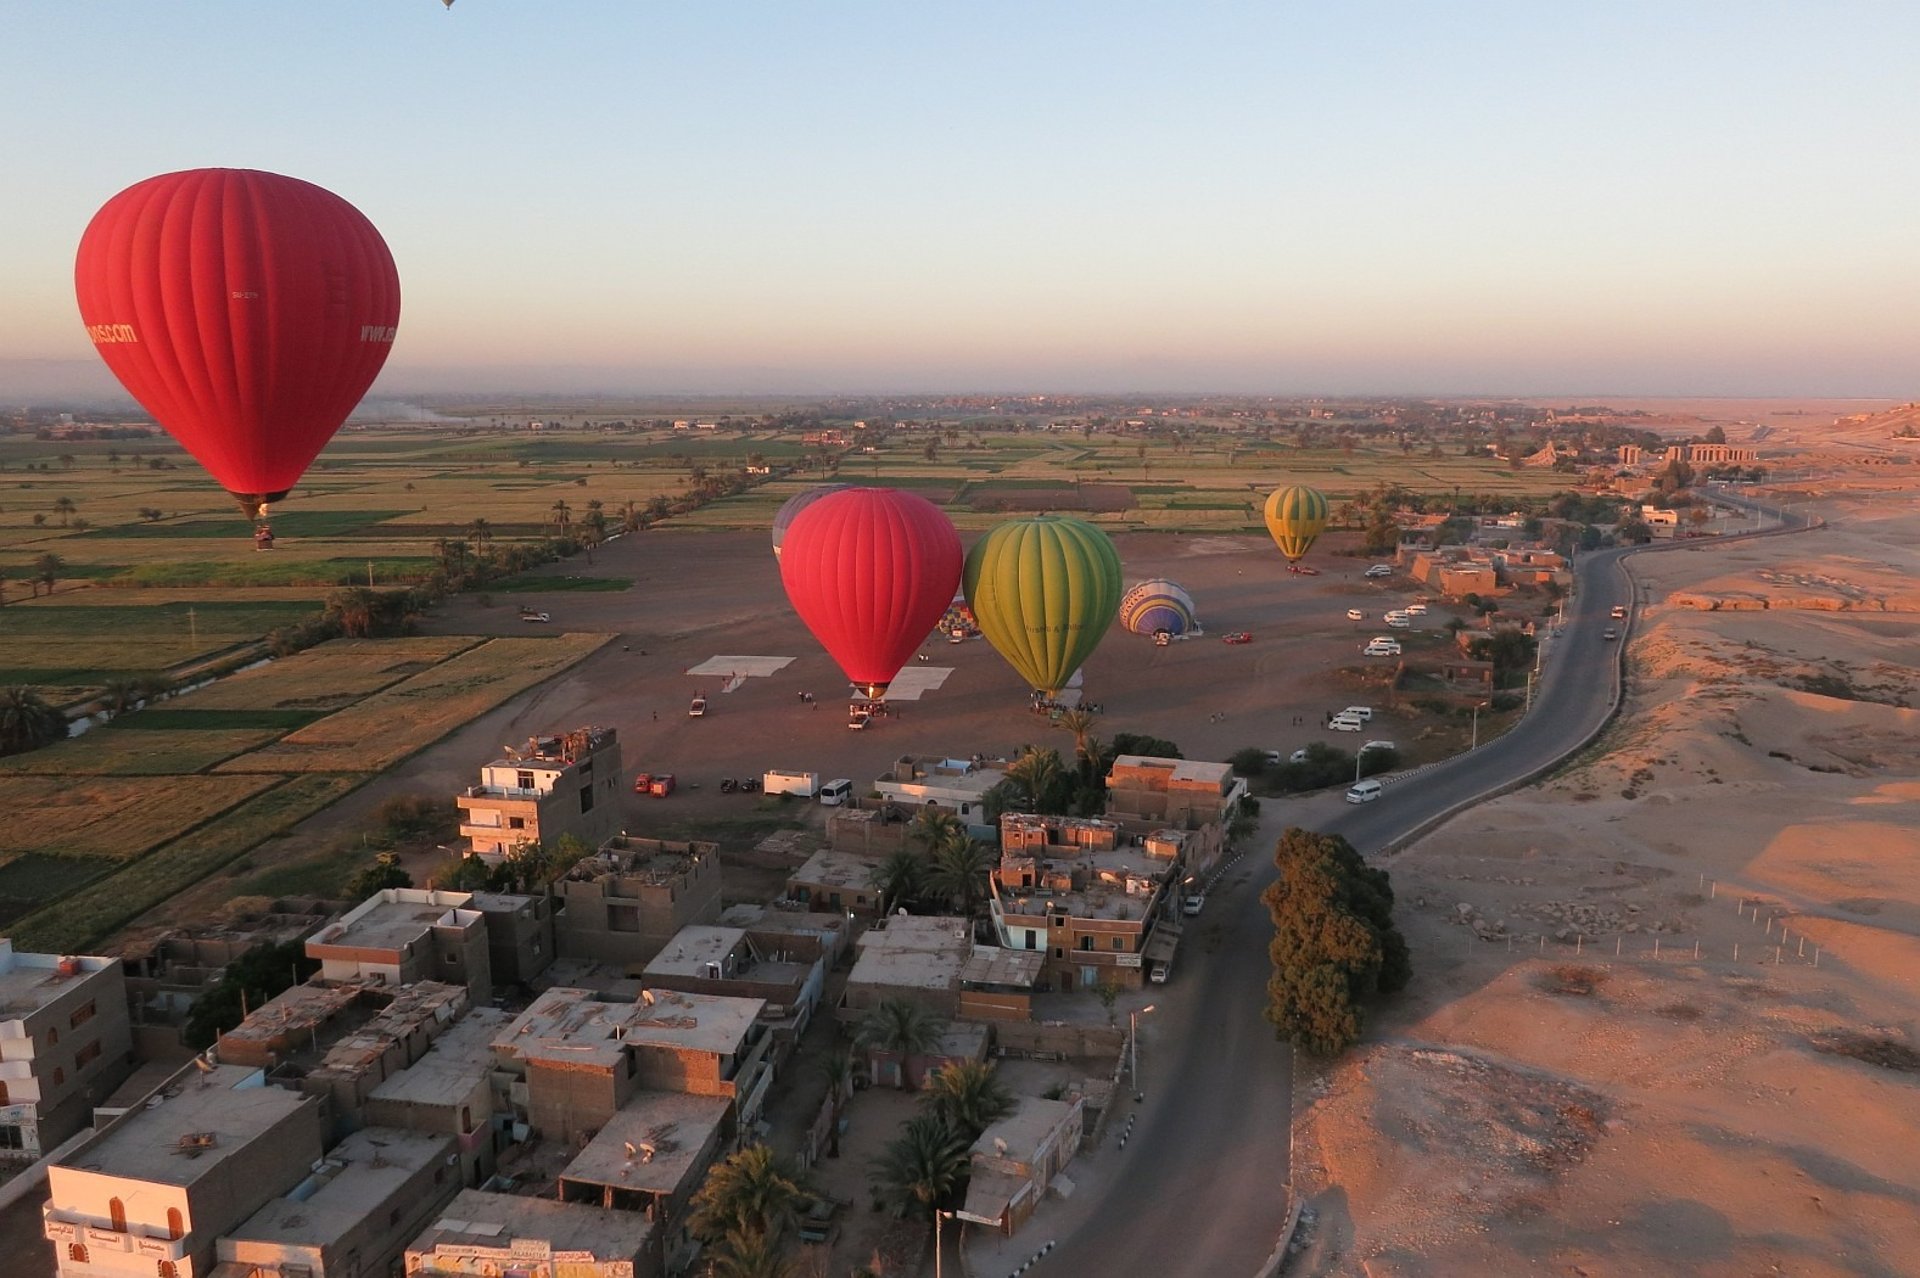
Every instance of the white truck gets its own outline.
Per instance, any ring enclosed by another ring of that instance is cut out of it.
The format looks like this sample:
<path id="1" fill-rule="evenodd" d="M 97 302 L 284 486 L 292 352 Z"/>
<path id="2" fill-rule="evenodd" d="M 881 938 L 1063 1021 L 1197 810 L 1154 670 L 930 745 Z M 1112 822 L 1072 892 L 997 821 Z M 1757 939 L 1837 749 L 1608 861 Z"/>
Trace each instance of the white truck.
<path id="1" fill-rule="evenodd" d="M 768 795 L 793 795 L 805 798 L 813 798 L 821 788 L 818 773 L 791 771 L 769 770 L 763 774 L 762 791 Z"/>

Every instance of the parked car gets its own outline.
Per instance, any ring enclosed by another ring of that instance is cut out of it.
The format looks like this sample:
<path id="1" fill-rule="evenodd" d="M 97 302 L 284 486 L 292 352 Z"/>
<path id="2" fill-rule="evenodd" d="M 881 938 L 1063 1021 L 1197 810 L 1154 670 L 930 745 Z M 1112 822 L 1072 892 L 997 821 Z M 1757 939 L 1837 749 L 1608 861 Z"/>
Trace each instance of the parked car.
<path id="1" fill-rule="evenodd" d="M 1288 758 L 1288 762 L 1294 764 L 1306 763 L 1309 757 L 1309 752 L 1305 747 L 1294 751 Z"/>
<path id="2" fill-rule="evenodd" d="M 849 730 L 864 730 L 868 728 L 873 720 L 871 712 L 863 708 L 855 708 L 850 711 L 848 725 Z"/>
<path id="3" fill-rule="evenodd" d="M 1223 636 L 1223 642 L 1232 645 L 1250 644 L 1253 637 L 1250 632 L 1242 631 L 1234 631 Z"/>
<path id="4" fill-rule="evenodd" d="M 637 774 L 633 783 L 633 794 L 647 794 L 651 793 L 652 774 L 646 772 L 642 772 Z"/>
<path id="5" fill-rule="evenodd" d="M 1378 779 L 1368 778 L 1355 783 L 1346 793 L 1345 798 L 1348 803 L 1355 804 L 1370 802 L 1378 799 L 1383 791 L 1383 784 Z"/>
<path id="6" fill-rule="evenodd" d="M 704 696 L 694 696 L 691 701 L 688 712 L 689 717 L 704 717 L 708 703 Z"/>
<path id="7" fill-rule="evenodd" d="M 1365 721 L 1370 721 L 1374 710 L 1369 706 L 1354 705 L 1347 707 L 1339 713 L 1345 716 L 1355 717 Z"/>
<path id="8" fill-rule="evenodd" d="M 1347 610 L 1347 619 L 1354 621 L 1362 621 L 1366 618 L 1363 610 L 1355 608 Z"/>
<path id="9" fill-rule="evenodd" d="M 1428 605 L 1424 602 L 1416 601 L 1408 604 L 1403 611 L 1410 616 L 1422 616 L 1428 613 Z"/>
<path id="10" fill-rule="evenodd" d="M 1395 640 L 1385 637 L 1376 637 L 1361 649 L 1364 656 L 1402 656 L 1402 646 Z"/>
<path id="11" fill-rule="evenodd" d="M 1327 726 L 1334 731 L 1347 732 L 1359 732 L 1364 730 L 1365 725 L 1363 721 L 1358 718 L 1342 714 L 1329 719 Z"/>
<path id="12" fill-rule="evenodd" d="M 652 775 L 648 793 L 655 797 L 665 797 L 670 795 L 676 787 L 676 779 L 674 774 L 670 773 Z"/>
<path id="13" fill-rule="evenodd" d="M 1385 564 L 1375 564 L 1365 570 L 1364 576 L 1368 578 L 1384 578 L 1392 575 L 1393 569 L 1391 565 Z"/>
<path id="14" fill-rule="evenodd" d="M 1397 751 L 1397 747 L 1394 742 L 1387 740 L 1371 740 L 1362 745 L 1356 753 L 1364 753 L 1378 750 Z"/>
<path id="15" fill-rule="evenodd" d="M 1206 898 L 1204 893 L 1188 894 L 1183 900 L 1182 909 L 1183 915 L 1187 917 L 1198 917 L 1204 908 Z"/>

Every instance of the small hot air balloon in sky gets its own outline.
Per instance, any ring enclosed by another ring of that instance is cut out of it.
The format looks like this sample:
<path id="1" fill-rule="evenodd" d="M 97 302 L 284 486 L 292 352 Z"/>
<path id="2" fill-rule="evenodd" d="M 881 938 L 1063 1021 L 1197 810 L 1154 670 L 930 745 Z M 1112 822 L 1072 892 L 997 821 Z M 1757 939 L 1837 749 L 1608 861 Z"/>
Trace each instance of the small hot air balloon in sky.
<path id="1" fill-rule="evenodd" d="M 962 553 L 958 534 L 945 514 L 919 495 L 887 488 L 851 487 L 822 496 L 796 515 L 786 530 L 780 561 L 781 580 L 795 611 L 848 677 L 869 697 L 881 696 L 892 679 L 928 637 L 950 603 L 961 575 Z"/>
<path id="2" fill-rule="evenodd" d="M 1045 515 L 1000 523 L 975 544 L 967 556 L 963 584 L 982 634 L 1034 690 L 1055 696 L 1095 649 L 1114 618 L 1121 598 L 1121 561 L 1109 537 L 1091 525 L 1074 518 Z"/>
<path id="3" fill-rule="evenodd" d="M 1127 590 L 1121 601 L 1119 614 L 1122 625 L 1131 633 L 1153 635 L 1162 631 L 1177 637 L 1197 628 L 1197 617 L 1192 597 L 1176 583 L 1161 578 L 1140 583 Z"/>
<path id="4" fill-rule="evenodd" d="M 130 394 L 257 520 L 268 502 L 283 499 L 360 400 L 384 365 L 396 335 L 400 306 L 399 278 L 387 246 L 369 220 L 339 196 L 299 179 L 253 170 L 209 168 L 165 174 L 137 183 L 107 201 L 85 229 L 77 253 L 74 284 L 82 320 L 101 357 Z"/>
<path id="5" fill-rule="evenodd" d="M 780 558 L 786 533 L 794 518 L 802 511 L 821 498 L 850 487 L 844 484 L 830 484 L 809 487 L 788 498 L 778 510 L 772 522 L 771 533 L 772 546 L 776 559 Z"/>
<path id="6" fill-rule="evenodd" d="M 1296 485 L 1278 488 L 1267 499 L 1264 509 L 1265 523 L 1270 534 L 1289 564 L 1290 570 L 1305 555 L 1328 522 L 1328 501 L 1322 493 L 1310 487 Z"/>

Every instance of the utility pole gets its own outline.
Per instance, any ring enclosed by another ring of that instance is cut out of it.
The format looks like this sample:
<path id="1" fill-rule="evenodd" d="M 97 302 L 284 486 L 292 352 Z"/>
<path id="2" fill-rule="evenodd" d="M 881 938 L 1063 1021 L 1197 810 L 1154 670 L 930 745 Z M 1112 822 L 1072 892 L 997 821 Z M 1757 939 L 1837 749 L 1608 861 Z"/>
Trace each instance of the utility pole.
<path id="1" fill-rule="evenodd" d="M 1138 1021 L 1140 1017 L 1156 1010 L 1156 1004 L 1150 1004 L 1145 1007 L 1129 1013 L 1130 1019 L 1129 1049 L 1130 1059 L 1129 1067 L 1130 1079 L 1135 1095 L 1136 1101 L 1140 1100 L 1142 1094 L 1139 1087 L 1137 1061 L 1137 1045 Z"/>
<path id="2" fill-rule="evenodd" d="M 197 647 L 197 620 L 195 610 L 191 605 L 188 610 L 190 629 L 190 640 L 193 645 Z"/>
<path id="3" fill-rule="evenodd" d="M 374 587 L 374 568 L 372 559 L 367 559 L 367 573 L 368 585 L 370 589 Z"/>

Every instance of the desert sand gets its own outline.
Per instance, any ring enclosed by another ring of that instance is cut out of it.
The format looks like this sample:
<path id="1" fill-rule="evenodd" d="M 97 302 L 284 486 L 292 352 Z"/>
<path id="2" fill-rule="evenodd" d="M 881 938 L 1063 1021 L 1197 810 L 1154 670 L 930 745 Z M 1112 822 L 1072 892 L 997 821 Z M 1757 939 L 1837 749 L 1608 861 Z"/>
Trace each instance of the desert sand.
<path id="1" fill-rule="evenodd" d="M 1628 703 L 1599 744 L 1546 782 L 1471 811 L 1389 862 L 1417 973 L 1412 989 L 1377 1016 L 1361 1046 L 1331 1067 L 1303 1071 L 1296 1165 L 1306 1208 L 1288 1274 L 1914 1274 L 1920 1266 L 1920 769 L 1920 623 L 1920 526 L 1910 478 L 1891 469 L 1813 485 L 1812 507 L 1833 523 L 1811 534 L 1639 556 L 1633 567 L 1645 601 L 1631 636 Z"/>

